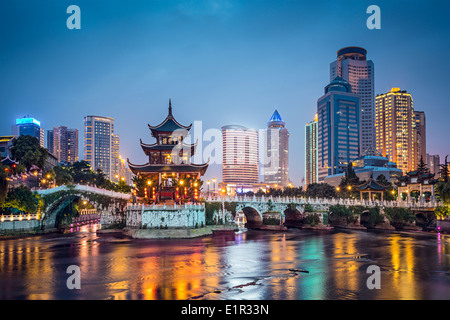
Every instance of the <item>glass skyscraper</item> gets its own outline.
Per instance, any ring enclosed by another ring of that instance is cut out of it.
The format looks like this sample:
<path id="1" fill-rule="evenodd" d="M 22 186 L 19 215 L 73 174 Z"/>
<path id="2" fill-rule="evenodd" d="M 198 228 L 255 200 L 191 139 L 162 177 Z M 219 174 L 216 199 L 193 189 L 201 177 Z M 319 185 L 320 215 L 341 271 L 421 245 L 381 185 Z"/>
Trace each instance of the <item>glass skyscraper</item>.
<path id="1" fill-rule="evenodd" d="M 38 139 L 41 146 L 44 147 L 45 139 L 44 135 L 44 131 L 41 127 L 41 123 L 34 118 L 27 116 L 22 118 L 16 119 L 16 124 L 12 126 L 12 134 L 16 136 L 29 135 Z"/>
<path id="2" fill-rule="evenodd" d="M 351 92 L 351 86 L 347 81 L 340 77 L 336 77 L 330 84 L 325 87 L 325 94 L 319 99 L 317 104 L 318 124 L 318 181 L 323 182 L 326 176 L 344 172 L 348 163 L 359 157 L 360 151 L 359 114 L 359 96 Z"/>
<path id="3" fill-rule="evenodd" d="M 285 127 L 285 123 L 276 109 L 268 123 L 268 127 L 266 131 L 266 142 L 264 155 L 265 159 L 264 168 L 264 182 L 268 184 L 276 184 L 285 187 L 289 185 L 289 132 Z"/>
<path id="4" fill-rule="evenodd" d="M 351 86 L 351 92 L 358 95 L 360 99 L 360 152 L 363 153 L 366 151 L 375 149 L 375 131 L 374 127 L 375 121 L 375 104 L 374 81 L 374 64 L 371 60 L 367 60 L 367 52 L 364 48 L 352 46 L 340 49 L 337 53 L 337 60 L 330 64 L 330 82 L 338 76 L 348 81 Z"/>
<path id="5" fill-rule="evenodd" d="M 317 151 L 318 151 L 317 146 L 318 121 L 318 116 L 316 113 L 314 120 L 309 123 L 305 124 L 305 185 L 307 186 L 310 184 L 318 182 L 318 169 L 317 162 L 318 158 Z"/>

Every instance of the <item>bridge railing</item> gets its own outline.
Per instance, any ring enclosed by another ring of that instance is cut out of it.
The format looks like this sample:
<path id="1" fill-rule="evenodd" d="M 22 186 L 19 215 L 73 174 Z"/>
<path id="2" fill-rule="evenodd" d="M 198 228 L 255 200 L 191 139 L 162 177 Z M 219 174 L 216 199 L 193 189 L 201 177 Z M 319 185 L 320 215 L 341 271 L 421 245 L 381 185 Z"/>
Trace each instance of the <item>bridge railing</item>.
<path id="1" fill-rule="evenodd" d="M 195 209 L 204 209 L 204 205 L 200 204 L 172 204 L 174 205 L 158 204 L 149 205 L 141 204 L 128 204 L 126 209 L 139 211 L 144 210 L 162 210 L 166 209 L 171 210 Z"/>
<path id="2" fill-rule="evenodd" d="M 23 214 L 5 215 L 1 215 L 0 218 L 0 222 L 11 221 L 17 221 L 34 220 L 38 220 L 38 214 L 36 213 L 32 214 Z"/>
<path id="3" fill-rule="evenodd" d="M 292 203 L 299 204 L 324 205 L 335 205 L 339 204 L 344 205 L 364 206 L 373 207 L 377 206 L 390 207 L 417 208 L 415 209 L 428 208 L 433 208 L 443 205 L 437 201 L 422 202 L 424 201 L 412 201 L 378 200 L 369 200 L 334 198 L 311 198 L 302 197 L 298 198 L 294 197 L 260 197 L 252 196 L 254 197 L 241 196 L 229 197 L 231 196 L 211 197 L 211 196 L 206 199 L 207 202 L 249 202 L 266 203 L 270 200 L 273 204 L 288 204 Z"/>
<path id="4" fill-rule="evenodd" d="M 64 185 L 62 186 L 61 186 L 49 189 L 37 190 L 37 193 L 41 195 L 47 195 L 55 193 L 61 191 L 70 190 L 72 189 L 77 191 L 94 193 L 104 195 L 113 198 L 127 200 L 131 199 L 131 194 L 127 194 L 108 190 L 103 189 L 91 186 L 83 185 L 73 185 L 73 187 L 69 187 L 65 185 Z"/>

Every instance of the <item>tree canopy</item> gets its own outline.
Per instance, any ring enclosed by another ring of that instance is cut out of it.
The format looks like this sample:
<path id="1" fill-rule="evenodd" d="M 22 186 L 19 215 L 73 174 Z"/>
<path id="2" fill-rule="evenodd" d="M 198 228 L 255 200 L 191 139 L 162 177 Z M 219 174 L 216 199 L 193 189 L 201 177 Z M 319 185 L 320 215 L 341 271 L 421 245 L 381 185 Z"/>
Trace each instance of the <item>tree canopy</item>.
<path id="1" fill-rule="evenodd" d="M 26 167 L 27 171 L 34 165 L 40 168 L 44 168 L 48 153 L 46 149 L 40 146 L 39 140 L 37 138 L 27 135 L 22 135 L 17 138 L 13 143 L 11 150 L 11 154 L 14 159 L 19 162 Z"/>

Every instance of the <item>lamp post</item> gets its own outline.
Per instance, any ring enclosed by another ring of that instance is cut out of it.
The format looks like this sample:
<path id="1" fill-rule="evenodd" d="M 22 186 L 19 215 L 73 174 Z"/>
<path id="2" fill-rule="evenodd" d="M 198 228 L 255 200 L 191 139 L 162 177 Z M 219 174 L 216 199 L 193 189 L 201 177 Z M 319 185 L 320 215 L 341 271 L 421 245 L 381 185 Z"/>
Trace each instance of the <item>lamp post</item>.
<path id="1" fill-rule="evenodd" d="M 209 190 L 210 186 L 210 180 L 207 180 L 208 190 L 208 199 L 210 195 L 210 188 Z"/>
<path id="2" fill-rule="evenodd" d="M 37 179 L 38 172 L 39 171 L 35 170 L 34 169 L 33 174 L 35 177 L 36 184 L 35 185 L 36 191 L 38 188 L 38 177 Z"/>
<path id="3" fill-rule="evenodd" d="M 213 184 L 214 182 L 213 191 L 213 196 L 215 193 L 215 188 L 216 178 L 213 178 Z"/>

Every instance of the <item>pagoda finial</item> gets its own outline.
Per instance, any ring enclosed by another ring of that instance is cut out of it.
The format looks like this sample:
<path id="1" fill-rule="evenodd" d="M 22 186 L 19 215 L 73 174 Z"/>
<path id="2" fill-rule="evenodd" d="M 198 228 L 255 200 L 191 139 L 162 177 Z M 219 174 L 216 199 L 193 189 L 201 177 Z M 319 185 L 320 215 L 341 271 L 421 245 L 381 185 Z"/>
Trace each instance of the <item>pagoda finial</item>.
<path id="1" fill-rule="evenodd" d="M 169 116 L 172 116 L 172 111 L 171 100 L 169 97 Z"/>

